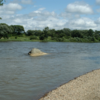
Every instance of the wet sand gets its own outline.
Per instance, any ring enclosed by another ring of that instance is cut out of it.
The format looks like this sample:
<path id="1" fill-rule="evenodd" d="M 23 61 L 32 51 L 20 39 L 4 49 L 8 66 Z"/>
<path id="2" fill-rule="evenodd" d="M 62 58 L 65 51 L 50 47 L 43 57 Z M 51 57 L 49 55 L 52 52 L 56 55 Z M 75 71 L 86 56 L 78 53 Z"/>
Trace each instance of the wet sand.
<path id="1" fill-rule="evenodd" d="M 47 94 L 45 94 L 45 96 L 38 100 L 100 100 L 100 69 L 96 69 L 98 70 L 92 70 L 94 71 L 85 74 L 76 78 L 77 79 L 72 80 L 65 84 L 61 86 L 54 90 L 53 90 Z"/>

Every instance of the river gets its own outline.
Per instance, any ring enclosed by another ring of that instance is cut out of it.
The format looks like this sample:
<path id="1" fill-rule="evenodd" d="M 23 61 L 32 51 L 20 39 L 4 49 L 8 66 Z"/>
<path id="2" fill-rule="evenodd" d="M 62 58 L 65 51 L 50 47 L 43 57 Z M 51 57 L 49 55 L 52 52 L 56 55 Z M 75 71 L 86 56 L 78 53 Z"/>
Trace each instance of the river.
<path id="1" fill-rule="evenodd" d="M 67 82 L 77 77 L 95 69 L 99 69 L 100 67 L 100 43 L 80 43 L 60 42 L 0 42 L 0 100 L 37 100 L 47 92 L 51 91 L 51 90 L 56 88 L 62 84 Z M 42 56 L 36 57 L 29 57 L 28 52 L 33 48 L 37 48 L 44 52 L 49 53 L 49 55 Z"/>

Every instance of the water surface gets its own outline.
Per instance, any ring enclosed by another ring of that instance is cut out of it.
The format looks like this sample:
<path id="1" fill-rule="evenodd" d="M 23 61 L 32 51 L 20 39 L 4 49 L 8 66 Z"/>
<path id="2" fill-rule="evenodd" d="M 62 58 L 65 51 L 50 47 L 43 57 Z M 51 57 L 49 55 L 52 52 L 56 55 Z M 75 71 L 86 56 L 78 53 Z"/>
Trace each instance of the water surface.
<path id="1" fill-rule="evenodd" d="M 77 43 L 57 42 L 10 42 L 0 42 L 0 100 L 38 100 L 45 93 L 57 87 L 62 84 L 67 82 L 79 76 L 95 69 L 96 69 L 100 68 L 100 43 Z M 45 52 L 50 54 L 48 55 L 37 57 L 30 57 L 27 53 L 34 47 L 39 49 Z"/>

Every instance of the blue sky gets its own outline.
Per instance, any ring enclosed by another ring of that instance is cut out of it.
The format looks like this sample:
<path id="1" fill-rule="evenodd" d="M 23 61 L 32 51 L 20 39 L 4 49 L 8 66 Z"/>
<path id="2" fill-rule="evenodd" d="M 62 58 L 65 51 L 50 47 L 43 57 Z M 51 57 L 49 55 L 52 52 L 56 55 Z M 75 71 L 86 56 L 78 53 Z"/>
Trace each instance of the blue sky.
<path id="1" fill-rule="evenodd" d="M 6 1 L 3 6 L 0 6 L 0 17 L 2 17 L 2 20 L 0 20 L 1 23 L 6 23 L 9 25 L 23 25 L 26 31 L 29 30 L 39 29 L 41 30 L 47 26 L 52 29 L 61 29 L 65 28 L 76 29 L 90 29 L 90 28 L 94 30 L 100 30 L 100 0 L 6 0 Z"/>

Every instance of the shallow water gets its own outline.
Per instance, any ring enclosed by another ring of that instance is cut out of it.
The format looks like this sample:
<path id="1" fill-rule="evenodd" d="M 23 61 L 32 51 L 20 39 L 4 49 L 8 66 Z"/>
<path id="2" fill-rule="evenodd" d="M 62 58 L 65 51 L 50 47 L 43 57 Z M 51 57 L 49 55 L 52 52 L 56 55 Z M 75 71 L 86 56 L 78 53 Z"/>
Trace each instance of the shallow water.
<path id="1" fill-rule="evenodd" d="M 60 85 L 69 81 L 79 76 L 95 69 L 96 69 L 100 68 L 100 43 L 77 43 L 57 42 L 10 42 L 0 42 L 0 100 L 37 100 L 47 92 L 52 90 L 53 89 L 54 89 Z M 30 57 L 27 53 L 34 47 L 39 49 L 45 52 L 50 54 L 48 55 L 37 57 Z"/>

